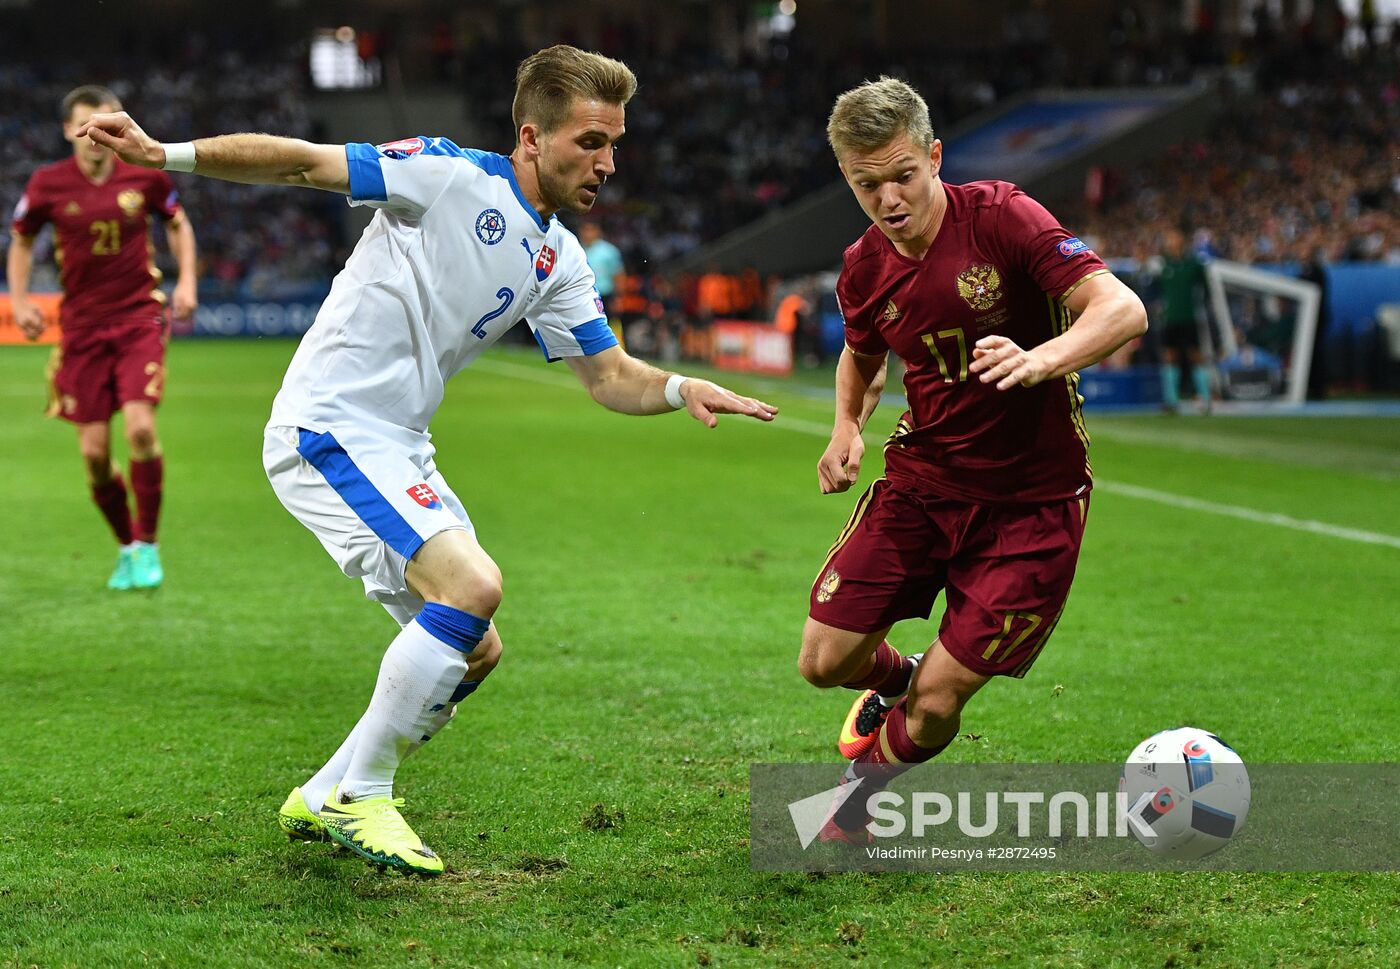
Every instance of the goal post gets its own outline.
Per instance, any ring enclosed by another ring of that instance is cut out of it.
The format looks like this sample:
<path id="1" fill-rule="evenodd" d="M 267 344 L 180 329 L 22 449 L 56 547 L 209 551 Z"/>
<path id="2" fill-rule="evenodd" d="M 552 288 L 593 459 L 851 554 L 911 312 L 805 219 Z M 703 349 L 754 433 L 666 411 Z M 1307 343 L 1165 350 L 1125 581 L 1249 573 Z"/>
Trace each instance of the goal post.
<path id="1" fill-rule="evenodd" d="M 1294 405 L 1304 403 L 1320 305 L 1321 288 L 1312 282 L 1281 275 L 1239 263 L 1215 259 L 1205 265 L 1208 294 L 1218 342 L 1214 361 L 1225 397 Z"/>

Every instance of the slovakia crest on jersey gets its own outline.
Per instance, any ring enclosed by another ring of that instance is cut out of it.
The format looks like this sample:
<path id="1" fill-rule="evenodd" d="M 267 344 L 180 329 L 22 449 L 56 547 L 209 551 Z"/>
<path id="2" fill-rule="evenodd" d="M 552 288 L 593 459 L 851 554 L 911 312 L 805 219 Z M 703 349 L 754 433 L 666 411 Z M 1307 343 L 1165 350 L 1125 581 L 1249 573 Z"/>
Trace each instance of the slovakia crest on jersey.
<path id="1" fill-rule="evenodd" d="M 421 152 L 425 146 L 423 139 L 418 137 L 414 137 L 390 142 L 376 146 L 379 152 L 390 159 L 401 160 Z"/>
<path id="2" fill-rule="evenodd" d="M 405 490 L 407 494 L 423 507 L 430 509 L 439 509 L 443 507 L 441 500 L 434 490 L 425 483 L 420 483 Z"/>
<path id="3" fill-rule="evenodd" d="M 548 278 L 554 268 L 556 260 L 556 252 L 547 245 L 542 245 L 535 264 L 535 269 L 537 280 L 542 282 Z"/>
<path id="4" fill-rule="evenodd" d="M 495 245 L 502 241 L 506 233 L 506 224 L 503 214 L 495 208 L 484 209 L 478 216 L 475 225 L 475 232 L 480 241 L 487 245 Z"/>

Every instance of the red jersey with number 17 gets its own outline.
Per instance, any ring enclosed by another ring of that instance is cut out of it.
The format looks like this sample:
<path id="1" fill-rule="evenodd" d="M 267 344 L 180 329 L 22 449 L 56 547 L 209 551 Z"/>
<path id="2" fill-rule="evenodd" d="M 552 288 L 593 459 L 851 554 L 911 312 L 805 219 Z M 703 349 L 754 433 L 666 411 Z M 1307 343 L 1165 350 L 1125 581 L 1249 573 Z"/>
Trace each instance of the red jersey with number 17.
<path id="1" fill-rule="evenodd" d="M 886 452 L 887 475 L 893 480 L 960 501 L 1000 503 L 1044 503 L 1084 495 L 1092 484 L 1076 374 L 1049 380 L 1031 388 L 1016 387 L 1002 392 L 968 371 L 978 339 L 1001 334 L 1028 350 L 1064 332 L 1072 322 L 1063 302 L 1082 281 L 1108 271 L 1100 258 L 1066 230 L 1037 202 L 1008 182 L 988 181 L 945 186 L 948 208 L 932 245 L 921 261 L 901 255 L 875 224 L 846 252 L 837 290 L 849 347 L 859 354 L 882 355 L 892 349 L 906 364 L 904 383 L 909 406 Z"/>
<path id="2" fill-rule="evenodd" d="M 158 288 L 162 275 L 153 262 L 148 228 L 152 216 L 167 221 L 179 214 L 179 201 L 173 182 L 166 173 L 131 165 L 114 158 L 113 172 L 101 183 L 93 183 L 82 173 L 75 159 L 71 157 L 35 170 L 15 209 L 12 230 L 23 236 L 35 236 L 45 223 L 52 222 L 56 232 L 55 249 L 64 294 L 59 319 L 64 331 L 137 317 L 148 318 L 159 314 L 165 296 Z"/>

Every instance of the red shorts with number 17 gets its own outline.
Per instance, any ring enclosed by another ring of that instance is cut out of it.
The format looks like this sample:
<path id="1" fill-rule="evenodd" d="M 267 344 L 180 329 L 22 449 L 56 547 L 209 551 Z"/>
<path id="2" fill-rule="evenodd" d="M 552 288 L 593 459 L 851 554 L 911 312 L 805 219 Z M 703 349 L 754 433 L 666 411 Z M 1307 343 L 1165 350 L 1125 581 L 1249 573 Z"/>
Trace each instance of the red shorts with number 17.
<path id="1" fill-rule="evenodd" d="M 167 328 L 162 318 L 152 315 L 82 327 L 64 332 L 49 364 L 50 396 L 49 414 L 80 424 L 108 421 L 126 403 L 134 401 L 159 402 L 163 393 Z"/>
<path id="2" fill-rule="evenodd" d="M 928 617 L 939 592 L 946 589 L 946 607 L 938 637 L 948 652 L 969 669 L 984 675 L 1024 676 L 1050 637 L 1062 613 L 1074 575 L 1088 509 L 1088 497 L 1041 505 L 975 504 L 922 493 L 881 478 L 862 496 L 811 589 L 810 618 L 843 630 L 866 633 L 882 630 L 905 618 Z"/>

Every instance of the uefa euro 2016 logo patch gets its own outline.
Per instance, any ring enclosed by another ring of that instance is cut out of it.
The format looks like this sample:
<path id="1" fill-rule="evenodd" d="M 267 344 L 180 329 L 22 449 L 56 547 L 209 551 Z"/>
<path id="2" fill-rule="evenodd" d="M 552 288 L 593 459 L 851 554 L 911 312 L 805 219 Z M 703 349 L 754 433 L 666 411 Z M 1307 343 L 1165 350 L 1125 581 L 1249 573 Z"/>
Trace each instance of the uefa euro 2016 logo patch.
<path id="1" fill-rule="evenodd" d="M 475 231 L 478 238 L 487 245 L 496 245 L 504 238 L 506 231 L 506 222 L 500 210 L 489 208 L 480 213 L 475 224 Z"/>
<path id="2" fill-rule="evenodd" d="M 422 138 L 414 137 L 383 144 L 376 146 L 377 150 L 386 157 L 395 160 L 402 160 L 422 151 L 425 146 Z"/>
<path id="3" fill-rule="evenodd" d="M 1089 246 L 1076 237 L 1070 237 L 1058 243 L 1057 250 L 1062 257 L 1067 260 L 1072 257 L 1082 252 L 1089 251 Z"/>

